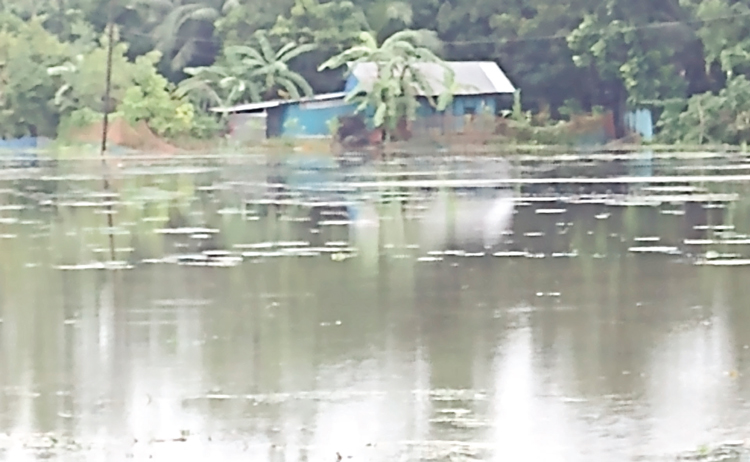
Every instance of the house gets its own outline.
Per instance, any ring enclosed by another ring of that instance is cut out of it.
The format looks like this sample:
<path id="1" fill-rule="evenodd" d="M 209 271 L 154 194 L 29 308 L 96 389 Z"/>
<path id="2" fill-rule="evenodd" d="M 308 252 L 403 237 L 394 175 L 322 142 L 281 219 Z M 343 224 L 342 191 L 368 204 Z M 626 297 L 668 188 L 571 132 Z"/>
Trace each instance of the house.
<path id="1" fill-rule="evenodd" d="M 349 116 L 355 113 L 356 105 L 343 100 L 347 94 L 359 84 L 366 89 L 371 87 L 377 76 L 376 63 L 360 63 L 352 67 L 343 92 L 324 94 L 297 100 L 279 100 L 239 105 L 227 108 L 213 108 L 213 112 L 230 114 L 231 136 L 240 139 L 257 139 L 261 137 L 319 137 L 330 136 L 333 121 L 342 116 Z M 444 113 L 455 117 L 460 129 L 464 116 L 486 112 L 495 115 L 498 110 L 498 99 L 499 95 L 515 93 L 515 88 L 495 62 L 446 62 L 455 74 L 455 85 L 452 90 L 454 97 L 451 104 Z M 428 102 L 427 97 L 437 96 L 445 91 L 444 69 L 440 64 L 422 63 L 417 66 L 430 84 L 433 95 L 422 95 L 417 115 L 425 120 L 438 113 Z"/>
<path id="2" fill-rule="evenodd" d="M 356 107 L 344 101 L 346 92 L 338 92 L 318 95 L 294 100 L 276 100 L 253 103 L 242 104 L 226 108 L 213 108 L 211 112 L 229 114 L 230 137 L 239 141 L 248 141 L 285 136 L 296 138 L 319 137 L 331 136 L 331 122 L 341 116 L 351 115 Z"/>
<path id="3" fill-rule="evenodd" d="M 447 108 L 445 112 L 454 116 L 460 116 L 478 114 L 485 111 L 493 114 L 497 114 L 497 99 L 498 95 L 515 93 L 515 88 L 497 64 L 493 62 L 447 62 L 448 67 L 453 71 L 455 78 L 455 86 L 452 91 L 454 96 L 451 106 Z M 442 65 L 434 63 L 422 63 L 417 65 L 417 69 L 426 79 L 433 91 L 431 95 L 420 95 L 425 97 L 421 102 L 418 115 L 423 117 L 436 114 L 435 109 L 428 104 L 426 97 L 437 97 L 446 90 L 444 82 L 445 70 Z M 375 63 L 363 63 L 353 66 L 345 87 L 345 92 L 351 91 L 357 84 L 361 84 L 365 89 L 370 89 L 377 78 L 377 68 Z"/>

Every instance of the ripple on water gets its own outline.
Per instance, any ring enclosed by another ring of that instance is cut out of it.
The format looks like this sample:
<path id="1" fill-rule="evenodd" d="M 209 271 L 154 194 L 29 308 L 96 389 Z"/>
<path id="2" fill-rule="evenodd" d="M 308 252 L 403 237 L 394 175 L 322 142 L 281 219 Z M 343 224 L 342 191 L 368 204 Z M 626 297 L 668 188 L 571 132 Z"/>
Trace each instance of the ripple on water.
<path id="1" fill-rule="evenodd" d="M 125 261 L 108 261 L 104 262 L 95 262 L 70 265 L 55 265 L 54 268 L 59 270 L 70 271 L 93 270 L 112 270 L 133 269 L 135 266 Z"/>

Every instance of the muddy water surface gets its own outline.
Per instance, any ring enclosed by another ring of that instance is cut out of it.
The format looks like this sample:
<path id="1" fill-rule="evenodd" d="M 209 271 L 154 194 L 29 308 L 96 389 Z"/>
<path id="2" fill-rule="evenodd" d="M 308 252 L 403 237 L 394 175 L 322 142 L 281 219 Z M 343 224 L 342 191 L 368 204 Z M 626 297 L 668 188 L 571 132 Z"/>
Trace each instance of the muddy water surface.
<path id="1" fill-rule="evenodd" d="M 42 192 L 37 184 L 7 183 L 0 205 L 0 459 L 80 461 L 158 460 L 204 461 L 469 460 L 597 461 L 604 460 L 672 460 L 684 456 L 712 456 L 718 444 L 732 461 L 742 458 L 742 441 L 750 437 L 750 266 L 750 195 L 742 182 L 711 184 L 653 184 L 560 193 L 535 186 L 519 190 L 512 228 L 502 249 L 486 256 L 419 251 L 419 225 L 409 216 L 419 208 L 381 206 L 381 228 L 356 240 L 333 214 L 321 227 L 312 226 L 304 207 L 290 206 L 280 211 L 243 196 L 249 189 L 236 186 L 236 167 L 199 178 L 193 173 L 153 181 L 136 174 L 137 187 L 120 191 L 114 211 L 119 270 L 98 269 L 107 258 L 106 213 L 93 181 Z M 672 174 L 691 165 L 664 162 Z"/>

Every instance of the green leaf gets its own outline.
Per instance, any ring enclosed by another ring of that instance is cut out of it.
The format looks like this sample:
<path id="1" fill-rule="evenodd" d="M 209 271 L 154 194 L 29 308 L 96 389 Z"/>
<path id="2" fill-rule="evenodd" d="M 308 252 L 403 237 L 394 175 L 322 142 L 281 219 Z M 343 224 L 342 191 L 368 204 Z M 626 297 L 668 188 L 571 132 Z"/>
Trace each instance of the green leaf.
<path id="1" fill-rule="evenodd" d="M 380 103 L 377 108 L 374 115 L 373 120 L 374 126 L 379 127 L 383 126 L 385 122 L 386 112 L 387 114 L 388 105 L 384 103 Z"/>

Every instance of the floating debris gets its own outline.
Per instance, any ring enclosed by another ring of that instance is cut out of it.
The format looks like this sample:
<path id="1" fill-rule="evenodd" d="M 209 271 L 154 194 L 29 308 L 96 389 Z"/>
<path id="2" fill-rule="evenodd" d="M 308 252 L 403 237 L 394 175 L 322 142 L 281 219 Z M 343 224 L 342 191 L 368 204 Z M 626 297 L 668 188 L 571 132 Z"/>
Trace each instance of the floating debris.
<path id="1" fill-rule="evenodd" d="M 433 256 L 427 256 L 423 257 L 419 257 L 416 262 L 439 262 L 445 260 L 441 257 Z"/>
<path id="2" fill-rule="evenodd" d="M 739 254 L 725 253 L 720 253 L 716 251 L 708 251 L 707 253 L 706 251 L 704 258 L 707 259 L 733 259 L 740 258 L 743 256 Z"/>
<path id="3" fill-rule="evenodd" d="M 92 252 L 96 254 L 107 254 L 111 253 L 109 248 L 100 247 L 96 247 L 91 249 Z M 130 253 L 136 250 L 132 247 L 120 247 L 114 249 L 116 253 Z"/>
<path id="4" fill-rule="evenodd" d="M 578 252 L 575 250 L 568 252 L 554 252 L 550 255 L 554 258 L 573 258 L 578 257 Z"/>
<path id="5" fill-rule="evenodd" d="M 435 411 L 436 413 L 441 414 L 447 414 L 459 416 L 460 415 L 465 415 L 470 414 L 473 412 L 469 409 L 463 408 L 445 408 L 443 409 L 439 409 Z"/>
<path id="6" fill-rule="evenodd" d="M 491 425 L 489 421 L 472 418 L 450 417 L 440 417 L 438 418 L 434 418 L 429 420 L 430 423 L 438 424 L 442 424 L 457 428 L 468 429 L 489 427 Z"/>
<path id="7" fill-rule="evenodd" d="M 235 208 L 224 208 L 219 210 L 216 212 L 220 215 L 240 215 L 244 212 L 242 210 Z"/>
<path id="8" fill-rule="evenodd" d="M 650 254 L 679 255 L 683 253 L 676 247 L 662 246 L 645 246 L 643 247 L 631 247 L 627 250 L 633 253 Z"/>
<path id="9" fill-rule="evenodd" d="M 158 222 L 165 222 L 169 220 L 170 219 L 166 216 L 155 216 L 151 217 L 144 217 L 140 220 L 145 223 Z"/>
<path id="10" fill-rule="evenodd" d="M 693 186 L 645 186 L 640 188 L 642 191 L 647 192 L 662 193 L 666 192 L 677 193 L 685 193 L 706 192 L 705 188 Z"/>
<path id="11" fill-rule="evenodd" d="M 704 461 L 707 462 L 725 462 L 745 460 L 746 456 L 750 455 L 750 445 L 745 441 L 739 440 L 737 441 L 729 441 L 710 446 L 706 445 L 702 446 L 696 450 L 685 454 L 678 455 L 676 460 Z"/>
<path id="12" fill-rule="evenodd" d="M 306 241 L 280 241 L 276 243 L 276 246 L 284 248 L 291 247 L 303 247 L 310 246 L 310 243 Z"/>
<path id="13" fill-rule="evenodd" d="M 562 214 L 568 211 L 566 210 L 568 209 L 536 209 L 535 213 L 538 214 L 548 214 L 546 215 L 553 214 Z"/>
<path id="14" fill-rule="evenodd" d="M 344 247 L 348 245 L 349 245 L 349 243 L 345 241 L 331 241 L 324 243 L 325 246 L 334 247 Z"/>
<path id="15" fill-rule="evenodd" d="M 339 262 L 344 261 L 350 258 L 352 258 L 353 254 L 347 253 L 338 252 L 336 253 L 332 253 L 330 257 L 332 259 L 331 260 Z"/>
<path id="16" fill-rule="evenodd" d="M 650 236 L 652 237 L 635 237 L 634 240 L 636 242 L 658 242 L 661 240 L 660 237 L 654 236 Z"/>
<path id="17" fill-rule="evenodd" d="M 493 253 L 493 256 L 498 257 L 518 258 L 519 257 L 528 257 L 530 253 L 523 251 L 499 251 L 501 252 L 497 252 Z"/>
<path id="18" fill-rule="evenodd" d="M 710 239 L 684 239 L 683 242 L 686 245 L 711 245 L 716 244 L 719 242 L 718 241 Z"/>
<path id="19" fill-rule="evenodd" d="M 595 215 L 595 217 L 597 220 L 601 220 L 608 219 L 611 215 L 611 213 L 602 213 Z"/>
<path id="20" fill-rule="evenodd" d="M 222 257 L 212 258 L 204 260 L 188 260 L 179 262 L 180 265 L 189 266 L 197 266 L 220 267 L 233 267 L 241 264 L 243 260 L 242 257 L 230 256 Z"/>
<path id="21" fill-rule="evenodd" d="M 724 231 L 733 230 L 736 228 L 732 225 L 696 225 L 692 227 L 694 230 L 709 231 Z"/>
<path id="22" fill-rule="evenodd" d="M 352 221 L 348 220 L 322 220 L 318 223 L 320 227 L 321 226 L 347 226 L 353 223 Z"/>
<path id="23" fill-rule="evenodd" d="M 695 265 L 704 266 L 750 266 L 750 259 L 720 259 L 709 259 L 699 260 L 695 262 Z"/>
<path id="24" fill-rule="evenodd" d="M 654 198 L 649 200 L 650 199 L 644 199 L 640 200 L 632 198 L 630 199 L 619 199 L 605 200 L 604 204 L 609 206 L 628 207 L 653 207 L 661 205 L 664 200 L 660 198 L 658 199 Z"/>
<path id="25" fill-rule="evenodd" d="M 134 266 L 124 261 L 110 261 L 106 262 L 95 262 L 83 264 L 71 265 L 58 265 L 53 268 L 63 270 L 109 270 L 132 269 Z"/>
<path id="26" fill-rule="evenodd" d="M 158 229 L 153 232 L 159 234 L 182 235 L 191 235 L 214 234 L 219 233 L 218 229 L 201 228 L 195 227 L 197 228 L 184 227 L 186 228 L 170 228 Z"/>
<path id="27" fill-rule="evenodd" d="M 236 244 L 232 247 L 239 249 L 270 249 L 276 247 L 276 243 L 272 242 L 261 242 L 263 243 L 245 244 Z"/>
<path id="28" fill-rule="evenodd" d="M 537 292 L 536 295 L 538 297 L 560 297 L 562 293 L 558 292 L 546 292 L 548 293 L 541 292 Z"/>
<path id="29" fill-rule="evenodd" d="M 240 254 L 246 258 L 268 258 L 281 257 L 287 255 L 286 253 L 279 251 L 269 251 L 265 252 L 261 251 L 247 251 Z"/>
<path id="30" fill-rule="evenodd" d="M 523 234 L 523 236 L 528 237 L 541 237 L 545 235 L 545 233 L 541 232 L 527 232 Z"/>
<path id="31" fill-rule="evenodd" d="M 661 210 L 660 213 L 664 215 L 670 215 L 681 216 L 685 215 L 685 210 L 673 209 L 669 209 L 667 210 Z"/>
<path id="32" fill-rule="evenodd" d="M 160 299 L 152 300 L 152 304 L 159 307 L 191 307 L 206 306 L 211 304 L 213 300 L 205 299 L 196 299 L 186 298 L 184 299 Z"/>

